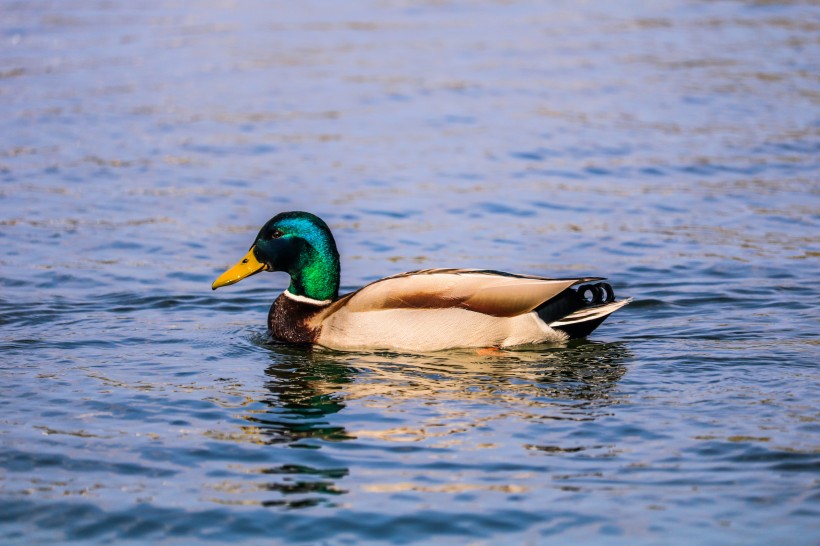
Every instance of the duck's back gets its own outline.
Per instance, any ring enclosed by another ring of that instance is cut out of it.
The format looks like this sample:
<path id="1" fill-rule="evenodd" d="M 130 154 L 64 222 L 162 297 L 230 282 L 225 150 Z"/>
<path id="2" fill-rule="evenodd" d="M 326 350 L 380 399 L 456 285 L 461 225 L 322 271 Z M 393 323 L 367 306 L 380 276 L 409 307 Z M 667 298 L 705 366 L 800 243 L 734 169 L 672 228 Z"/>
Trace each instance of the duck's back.
<path id="1" fill-rule="evenodd" d="M 458 347 L 499 347 L 566 340 L 569 336 L 564 330 L 551 328 L 537 311 L 550 301 L 565 300 L 567 291 L 577 294 L 571 287 L 581 283 L 602 280 L 597 278 L 552 279 L 481 270 L 434 269 L 406 273 L 383 279 L 341 298 L 315 317 L 313 324 L 319 328 L 316 342 L 327 347 L 342 349 L 373 349 L 377 348 L 420 351 L 432 351 Z M 585 301 L 578 295 L 573 307 L 567 309 L 567 315 L 585 306 Z"/>

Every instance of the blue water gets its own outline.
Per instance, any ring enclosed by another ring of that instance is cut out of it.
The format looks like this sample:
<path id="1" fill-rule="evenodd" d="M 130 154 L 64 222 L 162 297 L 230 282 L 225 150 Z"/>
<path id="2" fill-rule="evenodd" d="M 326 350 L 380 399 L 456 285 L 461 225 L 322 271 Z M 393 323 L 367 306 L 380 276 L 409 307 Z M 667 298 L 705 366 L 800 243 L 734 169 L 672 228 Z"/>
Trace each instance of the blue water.
<path id="1" fill-rule="evenodd" d="M 801 1 L 451 2 L 361 1 L 99 2 L 0 1 L 0 540 L 3 544 L 106 543 L 471 544 L 817 544 L 820 539 L 820 337 L 820 7 Z M 392 273 L 428 267 L 477 267 L 548 276 L 606 276 L 620 297 L 636 298 L 584 341 L 487 355 L 461 350 L 430 355 L 314 351 L 270 343 L 264 326 L 268 305 L 288 283 L 285 274 L 263 274 L 213 293 L 209 283 L 246 252 L 260 226 L 278 211 L 302 209 L 328 221 L 341 251 L 345 292 Z"/>

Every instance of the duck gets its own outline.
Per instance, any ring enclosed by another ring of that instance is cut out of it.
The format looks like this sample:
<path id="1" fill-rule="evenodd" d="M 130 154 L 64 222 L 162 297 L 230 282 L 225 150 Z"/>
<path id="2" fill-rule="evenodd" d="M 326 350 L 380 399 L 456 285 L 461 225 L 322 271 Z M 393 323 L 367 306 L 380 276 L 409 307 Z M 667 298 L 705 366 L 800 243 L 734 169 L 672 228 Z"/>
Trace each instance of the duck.
<path id="1" fill-rule="evenodd" d="M 630 299 L 616 300 L 612 286 L 601 277 L 550 278 L 478 269 L 428 269 L 406 272 L 381 279 L 340 297 L 340 259 L 335 240 L 328 225 L 316 215 L 302 211 L 280 212 L 263 225 L 245 257 L 221 274 L 212 284 L 212 290 L 235 283 L 263 271 L 287 273 L 290 277 L 289 287 L 277 297 L 270 307 L 267 323 L 272 339 L 287 343 L 316 345 L 336 350 L 381 350 L 425 352 L 467 348 L 494 350 L 525 345 L 559 343 L 588 336 L 612 313 L 629 303 Z"/>

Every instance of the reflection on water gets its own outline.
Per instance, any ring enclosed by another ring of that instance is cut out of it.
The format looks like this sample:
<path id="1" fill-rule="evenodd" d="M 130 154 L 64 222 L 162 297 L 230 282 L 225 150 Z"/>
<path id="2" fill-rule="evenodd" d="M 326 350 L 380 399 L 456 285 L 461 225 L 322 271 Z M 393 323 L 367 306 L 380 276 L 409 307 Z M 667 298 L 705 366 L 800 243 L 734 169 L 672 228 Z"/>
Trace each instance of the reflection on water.
<path id="1" fill-rule="evenodd" d="M 295 448 L 318 449 L 321 442 L 334 442 L 351 439 L 342 425 L 331 423 L 331 418 L 345 407 L 343 397 L 337 392 L 341 385 L 349 383 L 355 371 L 331 359 L 319 358 L 310 349 L 273 343 L 269 346 L 271 351 L 266 360 L 273 361 L 265 370 L 264 390 L 266 394 L 256 401 L 255 407 L 242 417 L 248 424 L 240 425 L 241 434 L 233 435 L 233 439 L 271 446 L 281 444 Z M 276 466 L 255 467 L 247 471 L 260 476 L 249 486 L 243 481 L 222 482 L 216 488 L 223 496 L 213 499 L 222 504 L 244 504 L 293 508 L 306 508 L 322 504 L 333 506 L 332 498 L 347 492 L 336 483 L 349 475 L 349 469 L 342 467 L 321 467 L 304 464 L 289 463 Z M 275 493 L 275 498 L 269 498 L 268 493 Z M 305 440 L 318 441 L 310 443 Z"/>
<path id="2" fill-rule="evenodd" d="M 581 407 L 587 402 L 606 399 L 607 394 L 626 370 L 622 363 L 631 356 L 623 343 L 597 343 L 582 341 L 573 343 L 568 347 L 550 348 L 534 347 L 510 351 L 451 351 L 430 355 L 394 354 L 379 354 L 357 355 L 350 364 L 362 373 L 362 379 L 345 388 L 345 397 L 351 399 L 381 396 L 387 397 L 394 403 L 428 397 L 440 402 L 491 399 L 496 403 L 518 406 L 523 404 L 534 407 L 570 404 L 574 407 Z"/>
<path id="3" fill-rule="evenodd" d="M 342 353 L 320 348 L 291 347 L 275 343 L 265 344 L 271 364 L 266 368 L 265 394 L 243 418 L 248 424 L 240 425 L 242 434 L 233 438 L 255 443 L 318 450 L 336 442 L 371 439 L 379 444 L 429 443 L 438 447 L 458 445 L 466 431 L 487 426 L 497 419 L 593 421 L 612 400 L 610 395 L 627 369 L 626 363 L 632 356 L 625 344 L 579 341 L 563 347 L 534 347 L 512 351 L 453 351 L 424 355 L 386 353 Z M 276 480 L 247 485 L 223 483 L 216 489 L 231 496 L 220 501 L 229 504 L 281 505 L 296 508 L 335 503 L 334 498 L 348 492 L 342 482 L 351 475 L 350 467 L 285 464 L 273 467 L 254 468 L 253 472 Z M 343 414 L 347 405 L 355 400 L 358 406 L 380 410 L 382 423 L 390 423 L 397 416 L 426 407 L 422 418 L 411 425 L 375 429 Z M 514 491 L 519 485 L 454 484 L 438 487 L 427 486 L 426 491 L 467 491 L 477 489 Z M 577 452 L 585 447 L 523 444 L 523 448 L 551 452 Z M 368 491 L 393 491 L 416 490 L 415 485 L 401 484 L 368 485 Z M 493 408 L 490 414 L 463 409 L 478 406 Z M 259 498 L 260 491 L 275 492 L 276 498 Z M 249 490 L 256 501 L 242 500 Z"/>
<path id="4" fill-rule="evenodd" d="M 336 426 L 330 426 L 326 418 L 342 410 L 346 404 L 338 393 L 339 386 L 350 382 L 353 371 L 332 360 L 316 358 L 309 349 L 276 345 L 277 352 L 270 357 L 275 361 L 264 370 L 269 379 L 264 386 L 271 395 L 260 400 L 267 408 L 256 411 L 246 419 L 255 425 L 254 432 L 267 443 L 287 443 L 295 447 L 310 447 L 298 442 L 303 439 L 318 438 L 329 441 L 346 439 L 344 430 Z"/>

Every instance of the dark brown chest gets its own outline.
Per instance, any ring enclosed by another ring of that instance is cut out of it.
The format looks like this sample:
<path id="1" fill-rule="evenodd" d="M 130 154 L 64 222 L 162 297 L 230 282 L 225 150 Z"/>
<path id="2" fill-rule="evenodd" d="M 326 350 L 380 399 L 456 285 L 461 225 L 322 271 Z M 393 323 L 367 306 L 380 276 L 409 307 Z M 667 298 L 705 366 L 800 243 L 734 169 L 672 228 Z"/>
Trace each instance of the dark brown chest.
<path id="1" fill-rule="evenodd" d="M 310 320 L 326 306 L 300 301 L 292 298 L 283 293 L 273 303 L 268 314 L 268 325 L 274 338 L 283 341 L 291 343 L 315 343 L 322 328 L 310 326 Z"/>

